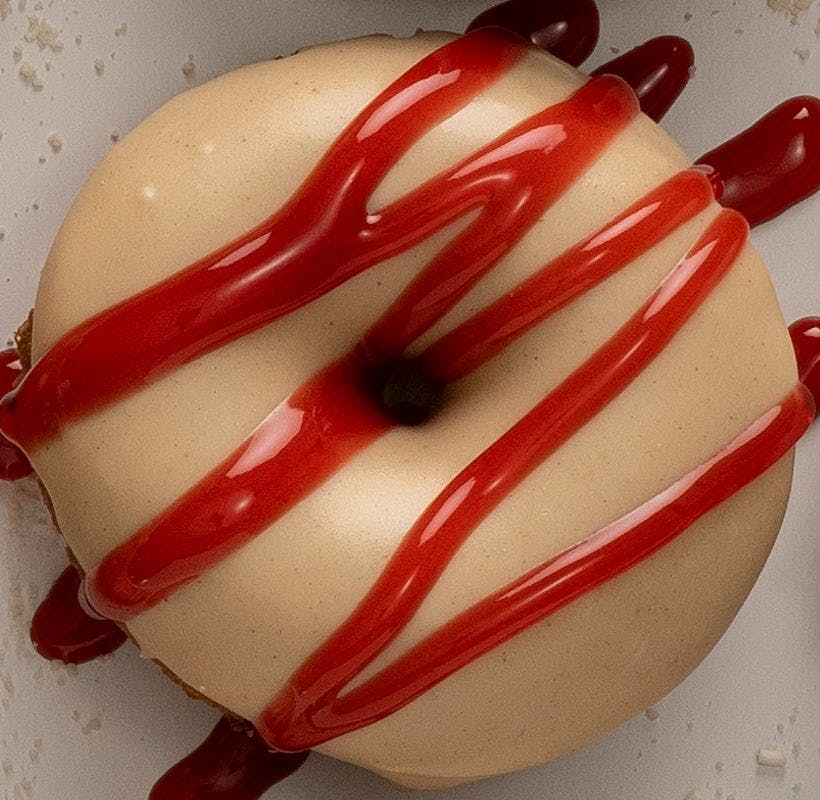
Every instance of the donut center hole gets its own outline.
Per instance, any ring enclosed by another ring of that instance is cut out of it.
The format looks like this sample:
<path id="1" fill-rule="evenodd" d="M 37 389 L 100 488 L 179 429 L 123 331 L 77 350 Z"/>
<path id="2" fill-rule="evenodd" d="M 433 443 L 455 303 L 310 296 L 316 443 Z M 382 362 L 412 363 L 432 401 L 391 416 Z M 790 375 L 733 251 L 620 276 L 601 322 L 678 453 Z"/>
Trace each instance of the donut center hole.
<path id="1" fill-rule="evenodd" d="M 444 398 L 444 386 L 430 379 L 425 373 L 419 361 L 415 359 L 401 358 L 375 369 L 371 376 L 372 385 L 375 397 L 388 416 L 400 425 L 417 426 L 429 420 L 442 405 Z"/>

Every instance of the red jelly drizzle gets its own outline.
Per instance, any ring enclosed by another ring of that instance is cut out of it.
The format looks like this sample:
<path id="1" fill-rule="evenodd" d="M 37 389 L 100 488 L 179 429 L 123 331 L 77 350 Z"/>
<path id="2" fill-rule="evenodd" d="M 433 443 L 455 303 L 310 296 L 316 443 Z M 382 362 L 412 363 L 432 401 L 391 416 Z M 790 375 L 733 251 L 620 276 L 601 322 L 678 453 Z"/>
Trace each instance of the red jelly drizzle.
<path id="1" fill-rule="evenodd" d="M 603 227 L 572 247 L 493 303 L 453 330 L 421 354 L 421 363 L 431 378 L 441 383 L 451 382 L 465 376 L 496 355 L 528 330 L 644 253 L 706 207 L 713 197 L 708 181 L 697 170 L 689 170 L 678 174 L 639 200 Z"/>
<path id="2" fill-rule="evenodd" d="M 372 216 L 374 237 L 386 232 L 406 243 L 416 243 L 442 226 L 441 219 L 482 207 L 477 219 L 417 274 L 416 278 L 349 354 L 321 372 L 280 405 L 230 457 L 156 519 L 108 555 L 89 584 L 89 595 L 95 607 L 111 618 L 125 619 L 150 607 L 227 556 L 292 507 L 357 452 L 383 433 L 391 424 L 374 401 L 365 377 L 367 370 L 400 356 L 408 345 L 433 325 L 505 254 L 638 112 L 634 96 L 620 80 L 608 76 L 591 81 L 565 101 L 531 117 L 462 163 Z M 366 150 L 346 184 L 353 190 L 379 182 L 370 170 L 382 171 L 378 150 Z M 292 273 L 292 290 L 313 297 L 310 274 Z M 340 222 L 329 234 L 330 242 L 354 236 Z M 403 117 L 409 110 L 382 100 L 386 110 Z M 355 218 L 349 221 L 357 230 L 363 220 Z M 300 191 L 313 193 L 311 181 Z M 378 113 L 368 108 L 365 118 Z"/>
<path id="3" fill-rule="evenodd" d="M 273 753 L 263 740 L 249 727 L 241 727 L 223 718 L 197 749 L 165 773 L 154 786 L 148 800 L 257 800 L 271 787 L 288 777 L 304 763 L 309 753 Z"/>
<path id="4" fill-rule="evenodd" d="M 127 635 L 111 620 L 91 617 L 83 608 L 78 595 L 82 590 L 82 579 L 75 566 L 69 566 L 58 577 L 46 598 L 35 613 L 31 627 L 31 639 L 38 652 L 47 659 L 73 664 L 80 664 L 114 651 L 124 643 Z"/>
<path id="5" fill-rule="evenodd" d="M 594 0 L 508 0 L 485 11 L 472 21 L 466 30 L 470 31 L 484 27 L 500 27 L 512 31 L 568 63 L 577 66 L 584 62 L 594 50 L 599 36 L 600 20 Z"/>
<path id="6" fill-rule="evenodd" d="M 382 652 L 410 620 L 454 555 L 473 530 L 525 477 L 615 397 L 655 358 L 730 268 L 745 243 L 748 228 L 741 215 L 724 211 L 631 320 L 583 365 L 463 471 L 438 496 L 410 530 L 365 599 L 335 634 L 301 667 L 258 722 L 259 732 L 279 750 L 302 750 L 363 726 L 394 712 L 452 672 L 431 649 L 424 664 L 408 681 L 401 660 L 367 683 L 340 697 L 343 688 Z M 697 513 L 689 517 L 681 508 L 674 511 L 682 530 L 724 498 L 722 485 L 701 493 Z M 491 628 L 497 620 L 492 604 L 483 604 L 477 613 Z M 611 574 L 585 576 L 578 586 L 592 588 Z M 454 642 L 469 638 L 471 629 L 456 627 L 449 630 Z M 754 468 L 770 454 L 763 454 L 746 470 L 747 482 L 760 473 Z M 615 574 L 635 562 L 615 562 Z M 563 594 L 560 583 L 554 589 L 560 598 Z M 667 535 L 664 525 L 655 536 Z"/>
<path id="7" fill-rule="evenodd" d="M 27 451 L 57 434 L 64 423 L 102 408 L 196 358 L 293 311 L 373 265 L 414 245 L 484 201 L 480 183 L 453 170 L 441 180 L 461 187 L 445 194 L 454 204 L 451 208 L 429 191 L 429 205 L 401 201 L 382 215 L 371 214 L 367 206 L 371 194 L 402 155 L 430 128 L 456 113 L 515 64 L 527 52 L 518 38 L 495 31 L 476 31 L 451 43 L 419 62 L 383 93 L 346 128 L 303 185 L 283 208 L 244 236 L 166 280 L 84 322 L 61 339 L 40 360 L 19 387 L 0 401 L 0 431 Z"/>
<path id="8" fill-rule="evenodd" d="M 462 162 L 378 212 L 366 207 L 373 190 L 412 143 L 510 69 L 524 52 L 519 42 L 481 29 L 444 47 L 414 66 L 355 119 L 284 208 L 249 234 L 149 290 L 95 317 L 59 341 L 0 407 L 0 428 L 32 447 L 57 434 L 61 426 L 146 385 L 179 366 L 307 303 L 376 263 L 409 248 L 469 212 L 477 213 L 473 223 L 432 260 L 350 352 L 318 373 L 278 406 L 235 453 L 159 517 L 106 558 L 87 588 L 95 603 L 111 615 L 124 619 L 155 604 L 229 554 L 293 505 L 393 424 L 369 393 L 368 372 L 389 363 L 440 319 L 500 260 L 635 116 L 636 98 L 617 77 L 596 77 L 564 102 L 533 116 Z M 768 467 L 794 443 L 811 419 L 810 399 L 802 386 L 706 463 L 654 499 L 460 616 L 381 673 L 344 696 L 339 694 L 400 632 L 470 532 L 536 467 L 625 388 L 660 352 L 729 269 L 746 239 L 747 226 L 739 215 L 724 210 L 631 320 L 580 368 L 454 479 L 418 520 L 354 615 L 300 668 L 258 721 L 260 731 L 280 749 L 301 750 L 386 716 L 501 641 L 640 561 Z M 421 363 L 443 380 L 452 380 L 480 366 L 549 313 L 623 266 L 704 207 L 710 198 L 705 176 L 690 170 L 672 179 L 515 289 L 520 303 L 502 299 L 427 349 Z"/>
<path id="9" fill-rule="evenodd" d="M 642 111 L 657 122 L 666 114 L 688 83 L 694 63 L 694 54 L 690 44 L 684 39 L 674 36 L 662 36 L 654 38 L 606 63 L 592 72 L 593 76 L 608 74 L 617 75 L 626 81 L 633 89 L 638 97 Z"/>
<path id="10" fill-rule="evenodd" d="M 701 157 L 698 162 L 714 168 L 718 199 L 723 205 L 740 211 L 753 226 L 775 217 L 794 204 L 816 192 L 820 186 L 820 99 L 807 96 L 793 98 L 781 104 L 740 134 Z"/>
<path id="11" fill-rule="evenodd" d="M 26 476 L 32 473 L 32 468 L 23 452 L 13 444 L 0 433 L 0 480 L 13 481 Z M 0 352 L 0 397 L 11 391 L 20 375 L 22 370 L 17 351 L 12 349 Z"/>
<path id="12" fill-rule="evenodd" d="M 820 317 L 808 317 L 799 320 L 792 324 L 789 329 L 797 360 L 799 376 L 801 381 L 813 396 L 816 407 L 820 409 Z"/>
<path id="13" fill-rule="evenodd" d="M 316 744 L 385 717 L 470 662 L 657 551 L 704 514 L 757 477 L 778 460 L 804 432 L 811 419 L 811 400 L 802 385 L 751 425 L 716 456 L 631 513 L 614 522 L 495 593 L 452 620 L 369 681 L 339 699 L 337 693 L 371 656 L 376 646 L 370 638 L 364 643 L 361 635 L 350 623 L 388 607 L 388 600 L 404 601 L 399 586 L 380 597 L 371 592 L 341 630 L 368 650 L 364 656 L 354 653 L 337 634 L 308 660 L 256 724 L 265 739 L 297 750 L 308 742 Z M 420 559 L 412 563 L 425 571 L 429 566 Z M 375 618 L 366 619 L 371 636 Z"/>

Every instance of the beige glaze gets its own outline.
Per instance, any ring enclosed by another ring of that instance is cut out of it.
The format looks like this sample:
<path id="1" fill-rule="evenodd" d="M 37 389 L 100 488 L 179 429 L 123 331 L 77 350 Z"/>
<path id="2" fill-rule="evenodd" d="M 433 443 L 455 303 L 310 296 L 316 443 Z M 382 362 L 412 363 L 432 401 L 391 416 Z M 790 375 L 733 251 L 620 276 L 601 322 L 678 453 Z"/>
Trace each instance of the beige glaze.
<path id="1" fill-rule="evenodd" d="M 352 611 L 414 520 L 447 482 L 591 353 L 629 317 L 718 212 L 716 203 L 649 253 L 529 334 L 452 391 L 443 410 L 424 427 L 391 431 L 235 556 L 129 625 L 145 655 L 159 659 L 186 683 L 237 714 L 254 719 L 293 671 Z M 790 456 L 657 555 L 474 663 L 383 722 L 323 745 L 322 752 L 371 768 L 406 786 L 444 785 L 533 765 L 582 745 L 658 700 L 692 670 L 721 636 L 751 588 L 777 532 L 789 492 Z M 36 305 L 35 356 L 88 316 L 168 275 L 244 232 L 284 202 L 349 120 L 393 79 L 446 39 L 441 33 L 400 41 L 378 36 L 316 48 L 286 59 L 241 69 L 174 99 L 113 148 L 91 176 L 64 222 L 43 274 Z M 475 601 L 652 496 L 718 450 L 790 389 L 797 378 L 786 330 L 767 275 L 757 255 L 748 246 L 736 266 L 660 358 L 625 392 L 533 474 L 476 530 L 407 629 L 368 674 Z M 87 570 L 224 458 L 296 385 L 350 346 L 413 275 L 466 220 L 413 251 L 385 263 L 286 318 L 176 372 L 143 392 L 76 424 L 33 456 L 69 544 Z M 659 127 L 641 116 L 627 129 L 504 261 L 424 341 L 430 341 L 689 163 Z M 374 209 L 581 85 L 582 75 L 535 50 L 512 73 L 422 140 L 379 188 Z"/>

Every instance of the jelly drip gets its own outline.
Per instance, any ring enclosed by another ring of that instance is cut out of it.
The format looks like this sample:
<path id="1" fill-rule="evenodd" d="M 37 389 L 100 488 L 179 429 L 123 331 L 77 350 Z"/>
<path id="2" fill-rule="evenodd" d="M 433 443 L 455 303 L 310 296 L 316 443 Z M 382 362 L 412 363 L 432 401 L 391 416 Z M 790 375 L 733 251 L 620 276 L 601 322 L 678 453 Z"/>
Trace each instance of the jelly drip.
<path id="1" fill-rule="evenodd" d="M 799 378 L 813 396 L 816 408 L 820 408 L 820 317 L 807 317 L 794 322 L 789 329 L 797 361 Z"/>
<path id="2" fill-rule="evenodd" d="M 33 470 L 24 453 L 0 433 L 0 480 L 14 481 L 31 474 Z M 0 398 L 10 392 L 11 392 L 22 371 L 17 351 L 12 349 L 0 352 Z"/>
<path id="3" fill-rule="evenodd" d="M 740 211 L 753 226 L 769 220 L 820 189 L 820 99 L 803 95 L 785 101 L 738 135 L 702 156 L 697 163 L 711 167 L 715 173 L 712 178 L 717 197 L 724 206 Z"/>
<path id="4" fill-rule="evenodd" d="M 484 11 L 469 24 L 468 31 L 484 27 L 499 27 L 512 31 L 573 66 L 577 66 L 584 62 L 594 50 L 599 36 L 600 22 L 597 6 L 593 0 L 509 0 Z"/>
<path id="5" fill-rule="evenodd" d="M 638 97 L 641 111 L 657 122 L 664 116 L 685 88 L 691 76 L 694 65 L 694 54 L 690 44 L 684 39 L 674 36 L 662 36 L 654 38 L 602 65 L 592 72 L 592 76 L 611 74 L 622 78 L 632 87 Z"/>
<path id="6" fill-rule="evenodd" d="M 92 617 L 84 609 L 80 600 L 80 593 L 83 589 L 81 576 L 75 566 L 68 566 L 54 583 L 46 598 L 35 613 L 31 626 L 31 639 L 36 649 L 43 657 L 69 664 L 80 664 L 115 651 L 124 643 L 127 637 L 123 630 L 110 620 Z"/>
<path id="7" fill-rule="evenodd" d="M 251 728 L 223 717 L 210 734 L 196 750 L 168 770 L 155 784 L 149 796 L 149 800 L 257 800 L 271 787 L 287 778 L 302 766 L 310 753 L 306 752 L 293 754 L 273 752 Z"/>

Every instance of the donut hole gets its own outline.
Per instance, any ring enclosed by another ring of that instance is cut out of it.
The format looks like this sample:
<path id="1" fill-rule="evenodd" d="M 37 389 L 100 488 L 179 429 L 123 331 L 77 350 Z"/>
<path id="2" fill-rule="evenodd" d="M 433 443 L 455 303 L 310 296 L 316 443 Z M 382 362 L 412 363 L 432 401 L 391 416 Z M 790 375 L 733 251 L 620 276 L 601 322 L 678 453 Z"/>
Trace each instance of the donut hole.
<path id="1" fill-rule="evenodd" d="M 375 398 L 388 416 L 400 425 L 417 426 L 429 420 L 442 405 L 444 398 L 444 386 L 430 378 L 424 371 L 419 361 L 415 359 L 401 358 L 374 369 L 370 376 L 371 385 Z"/>

